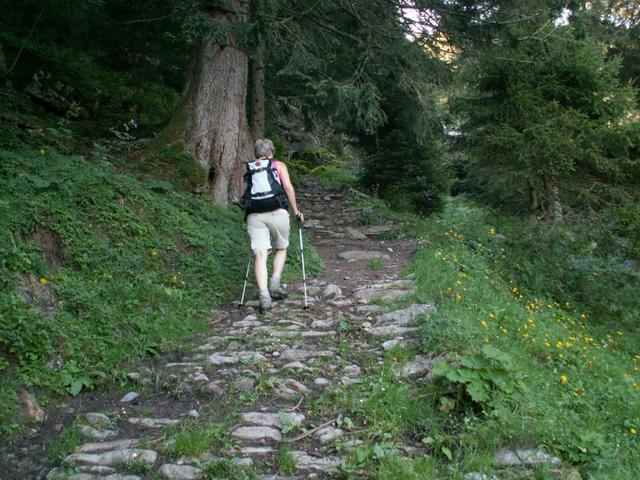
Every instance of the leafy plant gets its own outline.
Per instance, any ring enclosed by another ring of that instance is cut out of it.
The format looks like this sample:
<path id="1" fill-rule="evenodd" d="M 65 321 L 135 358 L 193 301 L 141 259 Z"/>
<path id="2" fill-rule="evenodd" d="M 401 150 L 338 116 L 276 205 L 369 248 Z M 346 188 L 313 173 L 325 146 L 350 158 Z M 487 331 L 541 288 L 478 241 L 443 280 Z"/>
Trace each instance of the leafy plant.
<path id="1" fill-rule="evenodd" d="M 509 354 L 501 351 L 493 345 L 483 345 L 479 352 L 461 357 L 453 361 L 441 362 L 434 367 L 433 374 L 445 377 L 451 382 L 463 385 L 466 391 L 473 401 L 483 404 L 491 404 L 496 397 L 496 393 L 509 396 L 517 389 L 522 389 L 524 384 L 518 379 L 519 375 Z"/>

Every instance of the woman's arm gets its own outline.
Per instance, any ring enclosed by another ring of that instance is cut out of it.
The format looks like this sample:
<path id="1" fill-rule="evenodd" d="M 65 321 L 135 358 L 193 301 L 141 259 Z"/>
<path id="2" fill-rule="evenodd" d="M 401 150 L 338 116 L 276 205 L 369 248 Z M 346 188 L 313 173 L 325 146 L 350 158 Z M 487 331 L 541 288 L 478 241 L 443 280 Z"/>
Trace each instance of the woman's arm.
<path id="1" fill-rule="evenodd" d="M 284 190 L 296 218 L 299 218 L 300 222 L 304 222 L 304 215 L 298 209 L 296 199 L 295 191 L 293 186 L 291 182 L 287 167 L 284 163 L 279 161 L 277 165 L 278 167 L 278 171 L 283 189 Z"/>

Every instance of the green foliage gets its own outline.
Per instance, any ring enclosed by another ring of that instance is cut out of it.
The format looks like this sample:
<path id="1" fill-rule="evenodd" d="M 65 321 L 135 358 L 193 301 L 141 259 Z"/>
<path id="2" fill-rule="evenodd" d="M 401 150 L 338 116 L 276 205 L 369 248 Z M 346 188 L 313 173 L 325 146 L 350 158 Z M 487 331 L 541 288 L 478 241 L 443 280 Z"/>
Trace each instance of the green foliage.
<path id="1" fill-rule="evenodd" d="M 223 448 L 228 446 L 229 442 L 228 430 L 227 426 L 223 423 L 202 424 L 196 420 L 182 422 L 171 431 L 166 434 L 171 441 L 168 451 L 171 455 L 180 456 L 196 456 L 212 448 Z"/>
<path id="2" fill-rule="evenodd" d="M 282 444 L 278 450 L 277 456 L 278 468 L 279 472 L 285 475 L 291 475 L 295 473 L 295 460 L 291 453 L 291 448 L 289 444 Z"/>
<path id="3" fill-rule="evenodd" d="M 449 381 L 463 385 L 466 391 L 473 401 L 483 404 L 490 405 L 496 397 L 508 397 L 523 385 L 519 379 L 520 374 L 516 370 L 510 355 L 491 345 L 483 345 L 479 352 L 463 356 L 450 362 L 441 362 L 432 369 L 434 374 L 446 377 Z"/>
<path id="4" fill-rule="evenodd" d="M 602 287 L 598 292 L 599 297 L 561 303 L 548 295 L 559 288 L 543 291 L 567 276 L 591 275 L 587 272 L 564 273 L 571 263 L 563 263 L 553 250 L 535 250 L 539 238 L 529 237 L 528 248 L 519 248 L 518 239 L 529 235 L 531 227 L 512 218 L 499 216 L 460 199 L 453 199 L 442 215 L 420 226 L 422 246 L 412 267 L 419 288 L 417 296 L 420 301 L 437 300 L 437 310 L 425 319 L 422 332 L 425 352 L 454 351 L 460 355 L 458 363 L 443 364 L 435 369 L 452 381 L 463 384 L 470 396 L 480 402 L 481 416 L 477 413 L 478 403 L 459 402 L 446 387 L 437 395 L 431 408 L 457 417 L 456 427 L 442 444 L 452 452 L 518 445 L 544 445 L 564 460 L 581 466 L 584 474 L 596 478 L 630 478 L 638 470 L 640 459 L 637 454 L 640 419 L 638 415 L 637 392 L 640 385 L 637 329 L 629 324 L 623 324 L 612 314 L 593 315 L 586 307 L 595 303 L 624 305 L 623 310 L 637 311 L 637 298 Z M 527 279 L 518 270 L 523 263 L 537 264 Z M 545 255 L 551 255 L 545 270 L 539 263 Z M 570 260 L 569 243 L 559 247 Z M 429 433 L 435 442 L 444 437 Z M 582 255 L 574 250 L 573 258 Z"/>
<path id="5" fill-rule="evenodd" d="M 629 165 L 638 161 L 633 155 L 636 127 L 629 127 L 626 120 L 633 106 L 633 90 L 618 83 L 619 61 L 607 61 L 603 48 L 589 37 L 577 37 L 570 27 L 557 27 L 549 23 L 532 25 L 505 26 L 492 46 L 485 49 L 467 70 L 470 89 L 460 94 L 453 105 L 463 120 L 464 149 L 468 156 L 466 185 L 467 190 L 494 204 L 516 213 L 541 213 L 552 219 L 555 200 L 570 209 L 599 208 L 608 203 L 622 183 L 631 180 Z M 526 7 L 516 4 L 512 13 Z"/>
<path id="6" fill-rule="evenodd" d="M 203 466 L 201 475 L 203 480 L 254 480 L 257 476 L 256 472 L 249 469 L 243 469 L 234 464 L 232 460 L 226 459 L 222 459 L 208 463 Z"/>

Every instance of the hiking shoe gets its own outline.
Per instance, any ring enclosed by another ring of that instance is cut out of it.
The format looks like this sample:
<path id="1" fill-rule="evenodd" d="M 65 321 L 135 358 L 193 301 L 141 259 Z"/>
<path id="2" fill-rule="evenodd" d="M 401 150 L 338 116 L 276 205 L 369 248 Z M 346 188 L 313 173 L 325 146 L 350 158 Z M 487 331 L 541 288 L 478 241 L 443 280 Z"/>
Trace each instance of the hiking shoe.
<path id="1" fill-rule="evenodd" d="M 271 299 L 270 297 L 260 296 L 259 303 L 259 309 L 260 313 L 265 313 L 271 310 Z"/>
<path id="2" fill-rule="evenodd" d="M 269 291 L 272 299 L 276 300 L 280 300 L 284 299 L 288 297 L 288 293 L 280 286 L 275 286 L 277 287 L 270 288 Z"/>

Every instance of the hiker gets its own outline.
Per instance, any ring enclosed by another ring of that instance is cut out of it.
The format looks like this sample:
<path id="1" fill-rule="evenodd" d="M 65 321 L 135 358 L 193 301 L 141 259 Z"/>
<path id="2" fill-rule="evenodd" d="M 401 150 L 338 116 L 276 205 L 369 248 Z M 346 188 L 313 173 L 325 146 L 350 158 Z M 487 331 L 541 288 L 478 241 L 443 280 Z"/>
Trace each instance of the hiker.
<path id="1" fill-rule="evenodd" d="M 254 268 L 256 283 L 259 290 L 260 311 L 265 312 L 271 310 L 271 301 L 286 298 L 287 294 L 281 285 L 281 277 L 289 244 L 290 224 L 288 209 L 289 205 L 300 223 L 304 222 L 304 215 L 298 210 L 295 193 L 285 164 L 273 158 L 275 148 L 271 139 L 258 139 L 255 143 L 255 152 L 256 160 L 245 163 L 246 171 L 244 175 L 242 203 L 246 216 L 247 228 L 254 257 Z M 272 247 L 272 242 L 275 249 L 273 260 L 272 276 L 268 283 L 267 257 Z"/>

